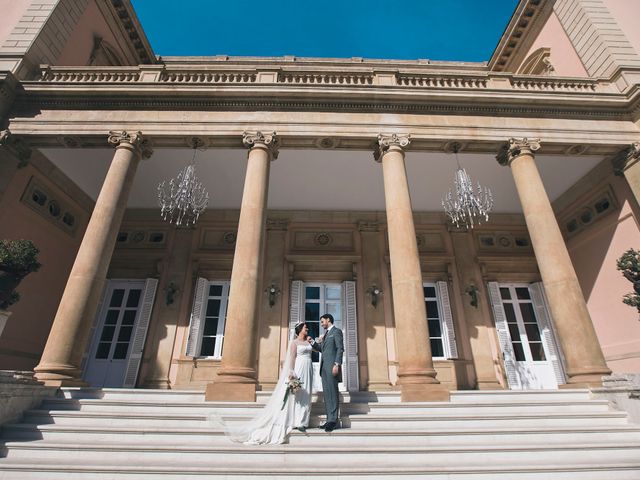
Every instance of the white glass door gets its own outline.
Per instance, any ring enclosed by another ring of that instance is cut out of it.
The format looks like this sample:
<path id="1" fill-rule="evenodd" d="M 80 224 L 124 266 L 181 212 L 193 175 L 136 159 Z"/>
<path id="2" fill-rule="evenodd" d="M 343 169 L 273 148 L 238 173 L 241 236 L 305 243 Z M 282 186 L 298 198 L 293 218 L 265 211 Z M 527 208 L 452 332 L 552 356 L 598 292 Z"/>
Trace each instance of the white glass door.
<path id="1" fill-rule="evenodd" d="M 540 322 L 536 315 L 534 306 L 528 285 L 514 284 L 500 284 L 499 288 L 501 301 L 504 311 L 510 343 L 513 353 L 517 383 L 511 388 L 532 389 L 555 389 L 558 385 L 551 360 L 551 355 L 546 346 L 541 334 Z"/>
<path id="2" fill-rule="evenodd" d="M 142 297 L 145 286 L 145 280 L 140 281 L 109 281 L 98 321 L 94 334 L 85 372 L 85 381 L 95 387 L 122 387 L 130 354 L 131 346 L 142 301 Z"/>
<path id="3" fill-rule="evenodd" d="M 309 329 L 309 335 L 316 338 L 323 334 L 325 330 L 320 327 L 320 317 L 325 314 L 331 314 L 334 318 L 334 325 L 338 328 L 344 331 L 343 324 L 343 309 L 342 288 L 341 284 L 335 284 L 305 283 L 303 291 L 304 293 L 304 319 Z M 313 388 L 317 391 L 322 391 L 322 386 L 320 374 L 320 368 L 321 353 L 313 352 L 312 357 L 314 371 Z M 346 390 L 344 382 L 340 382 L 338 388 L 342 391 Z M 343 369 L 343 381 L 345 376 L 344 367 Z M 343 358 L 343 368 L 346 362 Z"/>

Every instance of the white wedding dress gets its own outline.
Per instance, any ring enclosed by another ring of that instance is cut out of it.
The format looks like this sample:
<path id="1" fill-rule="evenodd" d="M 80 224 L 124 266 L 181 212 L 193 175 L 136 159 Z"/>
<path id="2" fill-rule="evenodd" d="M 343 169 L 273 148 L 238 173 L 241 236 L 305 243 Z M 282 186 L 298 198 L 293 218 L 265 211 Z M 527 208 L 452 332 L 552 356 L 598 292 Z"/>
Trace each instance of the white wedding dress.
<path id="1" fill-rule="evenodd" d="M 249 445 L 270 444 L 279 444 L 285 442 L 289 433 L 295 428 L 302 427 L 308 427 L 310 415 L 313 373 L 312 360 L 312 349 L 311 344 L 294 339 L 290 344 L 287 356 L 277 384 L 267 403 L 256 416 L 247 422 L 231 423 L 220 421 L 226 434 L 234 441 Z M 284 399 L 290 375 L 295 375 L 300 381 L 303 386 L 294 394 L 290 392 L 285 403 Z"/>

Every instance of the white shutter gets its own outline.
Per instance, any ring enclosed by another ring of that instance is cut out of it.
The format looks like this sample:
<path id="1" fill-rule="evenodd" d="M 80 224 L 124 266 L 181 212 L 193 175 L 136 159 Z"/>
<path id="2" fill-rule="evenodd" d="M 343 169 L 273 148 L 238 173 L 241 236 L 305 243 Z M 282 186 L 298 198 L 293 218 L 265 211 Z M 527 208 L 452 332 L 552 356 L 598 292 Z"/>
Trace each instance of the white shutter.
<path id="1" fill-rule="evenodd" d="M 107 279 L 104 286 L 92 325 L 88 344 L 83 356 L 81 364 L 81 370 L 83 378 L 85 374 L 85 370 L 88 364 L 88 359 L 92 352 L 94 347 L 95 339 L 95 333 L 98 325 L 103 315 L 103 310 L 105 302 L 105 298 L 107 294 L 110 290 L 109 289 L 110 280 Z"/>
<path id="2" fill-rule="evenodd" d="M 540 329 L 543 343 L 547 356 L 553 367 L 554 372 L 558 385 L 566 384 L 565 373 L 559 353 L 559 347 L 553 329 L 552 320 L 547 309 L 544 295 L 543 284 L 540 282 L 529 285 L 533 304 Z"/>
<path id="3" fill-rule="evenodd" d="M 208 294 L 208 280 L 204 278 L 198 278 L 196 284 L 190 322 L 189 335 L 187 342 L 186 351 L 186 356 L 196 357 L 200 353 L 197 351 L 200 344 L 201 330 L 203 325 L 203 321 L 206 311 L 206 305 L 205 305 Z"/>
<path id="4" fill-rule="evenodd" d="M 344 325 L 345 339 L 344 343 L 346 360 L 346 368 L 342 369 L 345 376 L 346 387 L 348 391 L 359 391 L 359 385 L 358 343 L 357 328 L 356 294 L 355 281 L 346 281 L 342 284 L 344 308 Z"/>
<path id="5" fill-rule="evenodd" d="M 516 369 L 516 365 L 515 354 L 513 350 L 506 317 L 500 294 L 499 284 L 496 282 L 488 282 L 488 288 L 497 332 L 500 345 L 502 352 L 508 382 L 511 389 L 520 389 L 521 387 L 518 375 Z"/>
<path id="6" fill-rule="evenodd" d="M 450 304 L 447 282 L 441 281 L 436 282 L 437 290 L 443 318 L 443 322 L 445 329 L 443 340 L 447 342 L 448 348 L 448 358 L 454 359 L 458 358 L 458 354 L 455 335 L 452 312 Z"/>
<path id="7" fill-rule="evenodd" d="M 158 280 L 149 278 L 146 280 L 142 296 L 142 303 L 139 308 L 135 327 L 135 331 L 132 343 L 123 384 L 123 387 L 134 388 L 136 383 L 139 369 L 142 359 L 143 351 L 154 302 Z"/>
<path id="8" fill-rule="evenodd" d="M 295 325 L 304 320 L 304 300 L 303 281 L 295 280 L 291 282 L 289 318 L 289 337 L 293 339 L 292 335 Z"/>

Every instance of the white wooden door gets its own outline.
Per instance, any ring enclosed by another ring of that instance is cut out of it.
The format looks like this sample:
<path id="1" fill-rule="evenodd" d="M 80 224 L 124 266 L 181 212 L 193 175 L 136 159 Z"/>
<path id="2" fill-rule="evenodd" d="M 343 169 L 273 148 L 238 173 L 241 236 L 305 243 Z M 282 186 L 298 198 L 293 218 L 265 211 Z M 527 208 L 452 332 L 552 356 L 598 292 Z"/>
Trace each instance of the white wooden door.
<path id="1" fill-rule="evenodd" d="M 558 360 L 555 351 L 555 344 L 553 340 L 544 334 L 546 325 L 540 321 L 540 309 L 545 305 L 536 305 L 529 284 L 502 284 L 492 283 L 489 287 L 496 323 L 510 388 L 515 389 L 556 389 L 558 385 L 557 368 L 554 370 L 554 361 Z"/>
<path id="2" fill-rule="evenodd" d="M 138 371 L 157 284 L 157 280 L 150 279 L 146 280 L 112 280 L 108 281 L 86 363 L 84 377 L 85 381 L 95 387 L 113 387 L 134 386 Z"/>

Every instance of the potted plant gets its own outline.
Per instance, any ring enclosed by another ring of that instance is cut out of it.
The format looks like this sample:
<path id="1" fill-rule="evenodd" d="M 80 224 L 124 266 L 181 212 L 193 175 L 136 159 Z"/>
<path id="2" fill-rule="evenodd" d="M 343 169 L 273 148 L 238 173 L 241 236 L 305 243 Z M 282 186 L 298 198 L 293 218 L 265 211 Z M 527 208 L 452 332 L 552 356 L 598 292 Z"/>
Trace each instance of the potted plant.
<path id="1" fill-rule="evenodd" d="M 41 265 L 37 260 L 37 256 L 39 251 L 30 240 L 0 240 L 0 336 L 7 322 L 7 320 L 11 313 L 6 310 L 20 299 L 19 293 L 15 290 L 24 277 L 26 277 L 29 273 L 37 271 Z"/>
<path id="2" fill-rule="evenodd" d="M 635 307 L 640 314 L 640 251 L 632 249 L 626 251 L 617 261 L 617 269 L 621 271 L 624 277 L 633 284 L 634 292 L 624 295 L 622 302 L 626 304 Z"/>

